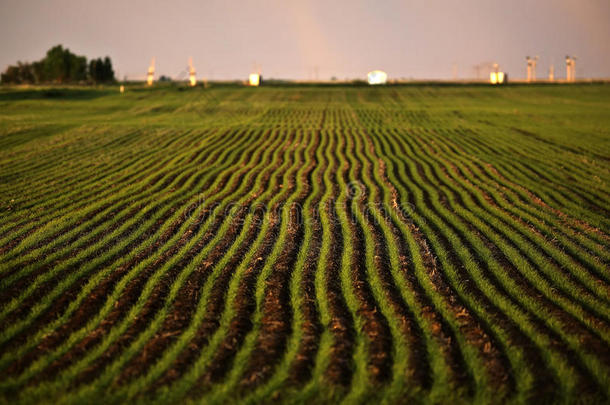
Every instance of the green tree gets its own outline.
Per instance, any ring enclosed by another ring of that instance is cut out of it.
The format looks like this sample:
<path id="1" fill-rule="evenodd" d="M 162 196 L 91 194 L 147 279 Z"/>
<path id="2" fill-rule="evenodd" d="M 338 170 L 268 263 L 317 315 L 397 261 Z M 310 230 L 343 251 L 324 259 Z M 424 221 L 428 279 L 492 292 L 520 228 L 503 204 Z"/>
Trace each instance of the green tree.
<path id="1" fill-rule="evenodd" d="M 103 78 L 105 82 L 111 82 L 115 81 L 114 72 L 110 58 L 107 55 L 104 59 L 103 64 L 103 71 L 104 73 Z"/>
<path id="2" fill-rule="evenodd" d="M 67 57 L 68 56 L 61 45 L 58 45 L 48 50 L 45 58 L 43 59 L 44 75 L 47 80 L 54 81 L 61 83 L 65 82 L 69 75 L 69 61 Z"/>
<path id="3" fill-rule="evenodd" d="M 87 72 L 87 62 L 85 56 L 78 56 L 69 51 L 69 49 L 64 49 L 61 45 L 57 45 L 49 50 L 46 56 L 43 60 L 43 74 L 46 80 L 51 81 L 55 81 L 60 83 L 69 82 L 76 82 L 86 80 Z"/>
<path id="4" fill-rule="evenodd" d="M 94 82 L 97 83 L 111 82 L 115 81 L 114 72 L 112 67 L 112 63 L 109 57 L 105 57 L 102 61 L 102 58 L 92 59 L 89 64 L 89 79 Z"/>
<path id="5" fill-rule="evenodd" d="M 0 81 L 3 83 L 12 83 L 19 84 L 32 83 L 36 80 L 33 72 L 32 65 L 28 63 L 23 63 L 19 61 L 16 66 L 9 66 L 5 72 L 1 74 Z"/>
<path id="6" fill-rule="evenodd" d="M 33 62 L 32 65 L 32 71 L 34 78 L 34 83 L 39 83 L 44 82 L 47 80 L 44 72 L 44 62 L 42 59 L 41 61 Z"/>
<path id="7" fill-rule="evenodd" d="M 82 56 L 78 56 L 70 53 L 69 75 L 70 81 L 82 81 L 86 80 L 87 76 L 87 62 L 86 57 Z"/>
<path id="8" fill-rule="evenodd" d="M 89 80 L 96 83 L 115 81 L 112 63 L 109 57 L 93 59 L 87 64 L 87 57 L 77 55 L 61 45 L 57 45 L 48 50 L 45 57 L 39 61 L 30 64 L 18 62 L 17 66 L 9 66 L 1 76 L 0 80 L 4 83 L 34 83 L 55 82 L 59 83 L 78 82 Z"/>
<path id="9" fill-rule="evenodd" d="M 98 80 L 98 69 L 99 71 L 97 60 L 93 59 L 89 62 L 88 75 L 89 73 L 89 79 L 93 82 L 97 82 Z"/>

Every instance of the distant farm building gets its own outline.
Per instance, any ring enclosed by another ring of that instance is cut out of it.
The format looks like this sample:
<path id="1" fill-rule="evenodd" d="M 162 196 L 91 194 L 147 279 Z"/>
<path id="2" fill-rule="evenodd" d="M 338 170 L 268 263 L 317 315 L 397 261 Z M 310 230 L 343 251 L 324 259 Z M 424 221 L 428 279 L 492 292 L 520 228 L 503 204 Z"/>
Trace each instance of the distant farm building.
<path id="1" fill-rule="evenodd" d="M 386 84 L 387 82 L 388 75 L 384 72 L 379 70 L 375 70 L 368 73 L 367 76 L 368 83 L 371 85 L 375 85 Z"/>
<path id="2" fill-rule="evenodd" d="M 507 83 L 508 79 L 508 74 L 504 72 L 491 72 L 490 75 L 490 83 L 494 85 L 499 84 L 503 84 Z"/>
<path id="3" fill-rule="evenodd" d="M 249 79 L 248 84 L 251 86 L 259 86 L 262 82 L 262 78 L 260 74 L 256 73 L 252 73 L 249 75 Z"/>

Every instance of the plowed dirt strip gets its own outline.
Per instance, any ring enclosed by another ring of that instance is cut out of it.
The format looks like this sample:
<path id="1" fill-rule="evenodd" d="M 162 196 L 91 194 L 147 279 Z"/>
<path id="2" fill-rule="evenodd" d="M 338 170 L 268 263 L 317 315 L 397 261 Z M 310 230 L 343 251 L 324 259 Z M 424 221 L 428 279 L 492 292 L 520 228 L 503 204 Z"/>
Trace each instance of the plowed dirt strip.
<path id="1" fill-rule="evenodd" d="M 218 214 L 211 224 L 207 222 L 215 206 L 236 187 L 236 183 L 223 193 L 218 193 L 227 183 L 223 179 L 210 194 L 216 196 L 209 201 L 207 206 L 197 214 L 192 223 L 184 232 L 184 236 L 169 250 L 164 253 L 165 261 L 169 260 L 183 246 L 190 240 L 197 235 L 202 225 L 206 225 L 210 228 L 206 232 L 188 252 L 182 256 L 178 262 L 171 267 L 178 270 L 185 267 L 194 257 L 214 236 L 224 217 Z M 93 333 L 98 339 L 88 340 L 87 345 L 80 350 L 78 355 L 72 352 L 66 353 L 62 359 L 52 365 L 45 371 L 46 375 L 50 376 L 66 367 L 86 353 L 87 347 L 91 347 L 104 335 L 98 331 Z M 177 308 L 181 309 L 181 316 L 188 316 L 188 311 L 180 301 L 186 297 L 193 298 L 193 294 L 197 294 L 192 289 L 194 280 L 200 278 L 202 283 L 208 274 L 205 270 L 205 266 L 199 266 L 196 272 L 190 274 L 187 284 L 189 292 L 180 296 L 174 304 Z M 129 268 L 149 255 L 151 250 L 142 252 L 128 263 Z M 164 262 L 155 261 L 152 266 L 144 270 L 144 274 L 152 272 L 156 268 L 160 267 Z M 193 210 L 196 206 L 187 208 L 181 216 L 181 220 L 193 214 Z M 241 182 L 244 175 L 249 172 L 247 168 L 242 170 L 241 174 L 237 174 L 236 181 Z M 129 307 L 124 307 L 122 314 L 116 319 L 120 321 L 125 315 Z M 252 186 L 254 178 L 250 177 L 247 182 L 247 188 Z M 103 322 L 104 327 L 109 328 L 114 322 Z M 174 334 L 162 333 L 162 337 L 173 336 Z M 188 304 L 196 305 L 197 301 L 193 300 Z M 88 315 L 93 316 L 96 311 L 91 311 Z M 141 283 L 145 283 L 147 279 L 141 279 Z M 118 312 L 114 311 L 115 317 Z M 172 319 L 178 316 L 173 315 Z M 169 229 L 174 229 L 174 225 Z"/>
<path id="2" fill-rule="evenodd" d="M 355 343 L 355 332 L 353 316 L 348 307 L 342 289 L 340 273 L 342 262 L 342 251 L 344 247 L 344 240 L 336 205 L 340 192 L 337 178 L 339 170 L 339 162 L 336 157 L 336 152 L 337 147 L 336 136 L 332 136 L 333 141 L 328 149 L 327 155 L 332 163 L 330 174 L 331 189 L 330 200 L 321 209 L 326 210 L 325 217 L 326 232 L 324 230 L 329 249 L 327 267 L 325 271 L 327 301 L 331 317 L 330 323 L 327 327 L 333 335 L 332 347 L 329 354 L 330 358 L 325 374 L 331 384 L 350 385 L 352 376 L 352 359 Z"/>
<path id="3" fill-rule="evenodd" d="M 269 185 L 271 175 L 282 175 L 285 170 L 279 170 L 279 163 L 274 166 L 267 166 L 260 176 L 262 180 L 259 188 L 250 192 L 245 200 L 238 203 L 237 207 L 238 212 L 229 218 L 218 217 L 217 221 L 219 227 L 222 220 L 228 220 L 232 222 L 228 232 L 224 235 L 222 239 L 207 256 L 205 262 L 201 263 L 189 277 L 172 305 L 172 309 L 166 318 L 160 331 L 156 333 L 155 338 L 151 339 L 142 350 L 140 355 L 133 358 L 121 376 L 120 381 L 124 383 L 146 371 L 147 369 L 172 342 L 175 336 L 183 332 L 190 322 L 191 318 L 197 307 L 200 292 L 204 282 L 210 274 L 213 264 L 217 263 L 233 244 L 242 230 L 246 217 L 255 198 L 263 193 Z M 191 258 L 205 245 L 201 243 L 196 245 L 193 250 L 186 255 L 185 259 Z M 212 236 L 217 232 L 218 226 L 207 232 Z M 291 135 L 287 141 L 289 146 L 294 139 Z"/>
<path id="4" fill-rule="evenodd" d="M 165 373 L 158 381 L 162 384 L 168 384 L 186 372 L 196 359 L 198 354 L 203 346 L 207 345 L 209 337 L 214 333 L 219 325 L 221 316 L 226 304 L 225 299 L 228 286 L 237 268 L 242 261 L 249 245 L 253 243 L 259 233 L 261 224 L 264 218 L 265 211 L 261 209 L 269 198 L 268 193 L 264 191 L 269 188 L 269 177 L 272 173 L 277 187 L 277 179 L 281 178 L 288 169 L 291 162 L 284 159 L 268 171 L 269 175 L 265 175 L 265 179 L 260 190 L 249 195 L 242 204 L 238 204 L 239 209 L 234 227 L 238 224 L 248 225 L 247 229 L 241 231 L 242 239 L 238 246 L 233 245 L 239 253 L 230 258 L 221 270 L 220 274 L 216 275 L 210 295 L 206 297 L 206 311 L 201 324 L 195 331 L 192 342 L 181 351 Z M 204 262 L 205 266 L 214 267 L 227 250 L 219 250 L 217 260 Z M 289 136 L 290 141 L 282 150 L 292 149 L 291 143 L 294 138 L 293 134 Z M 254 220 L 247 220 L 248 216 L 255 216 Z M 236 230 L 230 229 L 228 235 Z"/>
<path id="5" fill-rule="evenodd" d="M 251 389 L 259 385 L 271 376 L 273 368 L 280 359 L 285 349 L 288 336 L 291 331 L 292 314 L 289 287 L 294 265 L 304 236 L 303 212 L 302 207 L 312 188 L 311 174 L 316 164 L 314 156 L 320 141 L 316 135 L 309 142 L 309 158 L 310 162 L 301 173 L 300 183 L 301 189 L 299 193 L 291 199 L 288 206 L 283 209 L 288 209 L 287 234 L 283 240 L 282 253 L 273 265 L 272 273 L 265 282 L 264 300 L 262 304 L 262 324 L 255 347 L 247 368 L 242 378 L 241 385 L 243 389 Z"/>
<path id="6" fill-rule="evenodd" d="M 301 337 L 298 344 L 298 350 L 290 366 L 288 379 L 291 384 L 301 385 L 310 379 L 315 362 L 315 356 L 318 352 L 320 336 L 322 332 L 319 310 L 316 304 L 316 291 L 315 278 L 319 263 L 322 244 L 322 225 L 319 212 L 321 199 L 326 190 L 323 178 L 324 174 L 328 168 L 328 161 L 325 159 L 318 163 L 317 176 L 311 180 L 313 188 L 317 185 L 317 190 L 309 203 L 309 211 L 303 213 L 302 221 L 305 225 L 309 224 L 311 228 L 311 237 L 303 266 L 301 278 L 298 283 L 299 287 L 298 294 L 302 295 L 300 311 L 303 315 Z M 324 142 L 319 148 L 326 148 L 328 137 L 324 136 Z M 322 137 L 321 130 L 317 130 L 316 137 Z M 325 156 L 320 151 L 316 150 L 316 155 Z"/>
<path id="7" fill-rule="evenodd" d="M 392 352 L 392 337 L 386 317 L 381 311 L 369 283 L 366 267 L 366 249 L 364 232 L 353 211 L 353 204 L 359 199 L 359 204 L 363 205 L 362 201 L 365 197 L 365 190 L 357 188 L 363 186 L 358 180 L 358 174 L 360 170 L 360 163 L 355 168 L 347 163 L 347 153 L 354 153 L 347 149 L 354 147 L 344 142 L 343 148 L 338 153 L 344 163 L 341 169 L 344 184 L 348 186 L 345 213 L 347 217 L 349 233 L 351 237 L 350 243 L 353 254 L 350 260 L 352 287 L 359 302 L 358 315 L 363 318 L 363 331 L 368 337 L 368 371 L 372 380 L 378 384 L 391 378 Z M 346 133 L 343 137 L 347 140 L 348 136 Z"/>
<path id="8" fill-rule="evenodd" d="M 269 265 L 266 261 L 273 251 L 276 244 L 280 242 L 280 231 L 283 221 L 288 220 L 282 216 L 284 204 L 295 191 L 297 170 L 299 166 L 305 162 L 305 149 L 301 146 L 299 153 L 294 152 L 289 155 L 290 162 L 284 162 L 289 169 L 285 176 L 281 171 L 275 177 L 274 185 L 276 189 L 269 189 L 269 191 L 281 191 L 275 196 L 270 195 L 265 198 L 269 199 L 262 205 L 270 207 L 265 212 L 257 211 L 260 216 L 255 222 L 262 223 L 261 231 L 265 230 L 252 246 L 254 251 L 240 276 L 234 292 L 233 308 L 228 309 L 230 316 L 226 333 L 218 345 L 213 357 L 198 380 L 198 384 L 191 390 L 191 395 L 197 395 L 208 390 L 210 386 L 226 376 L 237 354 L 253 327 L 252 317 L 257 305 L 255 291 L 255 286 L 264 267 Z"/>
<path id="9" fill-rule="evenodd" d="M 96 310 L 90 310 L 103 303 L 104 295 L 91 294 L 91 298 L 95 297 L 95 301 L 88 300 L 80 307 L 78 311 L 68 324 L 61 327 L 45 337 L 45 341 L 40 343 L 37 350 L 47 351 L 55 347 L 66 338 L 79 325 L 83 325 L 88 319 L 96 314 Z M 129 262 L 122 265 L 117 271 L 112 273 L 110 277 L 105 278 L 104 282 L 95 288 L 105 287 L 108 288 L 118 282 L 118 277 L 126 274 L 138 262 L 157 250 L 161 246 L 174 234 L 192 209 L 192 207 L 185 209 L 178 220 L 174 221 L 169 227 L 154 244 L 150 245 Z M 147 232 L 142 232 L 137 239 L 128 244 L 122 249 L 122 252 L 116 256 L 119 257 L 128 252 L 136 246 L 157 229 L 175 212 L 175 208 L 169 210 L 153 224 L 157 228 L 152 228 Z M 192 225 L 190 231 L 185 233 L 187 238 L 194 236 L 193 229 L 197 228 L 209 213 L 209 210 L 202 212 L 201 216 Z M 44 324 L 49 322 L 62 313 L 56 310 L 46 312 L 50 315 L 54 317 L 49 319 L 42 318 L 39 323 L 35 323 L 35 328 L 40 328 Z M 55 305 L 67 305 L 67 301 L 72 297 L 72 294 L 64 294 Z M 36 349 L 32 352 L 27 354 L 27 358 L 36 359 Z M 145 214 L 150 217 L 152 212 L 156 212 L 154 207 Z M 217 188 L 220 188 L 226 180 L 221 180 Z M 80 285 L 71 288 L 80 288 L 85 280 L 84 278 Z M 22 368 L 26 365 L 22 362 Z M 209 180 L 208 185 L 213 182 Z M 186 201 L 182 199 L 182 204 Z"/>
<path id="10" fill-rule="evenodd" d="M 144 330 L 164 304 L 172 284 L 171 282 L 183 269 L 179 262 L 171 266 L 169 270 L 161 275 L 161 280 L 156 280 L 151 294 L 136 319 L 116 342 L 91 366 L 86 369 L 77 379 L 77 384 L 82 384 L 96 377 L 102 369 L 110 363 Z M 186 242 L 185 237 L 191 238 L 197 234 L 196 229 L 191 229 L 191 232 L 186 232 L 180 243 L 168 250 L 148 268 L 150 270 L 140 273 L 146 276 L 132 281 L 132 288 L 126 288 L 125 293 L 137 294 L 132 300 L 120 301 L 126 303 L 122 311 L 113 311 L 111 315 L 119 313 L 118 321 L 124 317 L 131 307 L 130 302 L 134 302 L 142 291 L 144 284 L 148 282 L 158 268 L 163 266 Z M 248 183 L 247 187 L 251 187 L 254 182 L 254 178 L 247 168 L 235 173 L 227 172 L 211 195 L 215 194 L 222 189 L 232 175 L 237 175 L 226 194 L 237 188 L 247 174 L 248 176 Z M 218 215 L 212 224 L 212 228 L 199 240 L 198 245 L 205 246 L 215 235 L 214 229 L 220 226 L 222 216 Z M 202 211 L 193 225 L 197 227 L 208 217 L 215 204 L 211 204 L 208 208 Z M 258 148 L 253 157 L 253 161 L 258 163 L 264 148 Z M 266 162 L 267 166 L 271 161 L 271 154 L 269 154 Z M 102 327 L 108 323 L 102 322 Z"/>

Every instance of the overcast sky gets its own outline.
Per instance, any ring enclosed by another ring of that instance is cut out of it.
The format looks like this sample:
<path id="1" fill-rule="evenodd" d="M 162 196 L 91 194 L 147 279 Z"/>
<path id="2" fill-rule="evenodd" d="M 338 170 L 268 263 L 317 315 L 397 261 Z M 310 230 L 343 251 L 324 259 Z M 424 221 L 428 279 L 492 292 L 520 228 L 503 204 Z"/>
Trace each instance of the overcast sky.
<path id="1" fill-rule="evenodd" d="M 514 78 L 525 77 L 525 55 L 540 56 L 537 76 L 547 77 L 549 64 L 554 63 L 557 77 L 565 77 L 565 54 L 577 56 L 577 77 L 610 77 L 610 0 L 325 0 L 209 0 L 146 1 L 137 0 L 0 0 L 0 69 L 16 62 L 38 60 L 53 45 L 62 44 L 74 52 L 89 58 L 110 55 L 119 78 L 143 78 L 152 57 L 156 57 L 157 73 L 177 77 L 185 74 L 188 58 L 192 57 L 199 76 L 214 79 L 244 78 L 259 65 L 265 77 L 304 79 L 318 79 L 364 77 L 370 69 L 386 70 L 390 77 L 424 79 L 472 78 L 476 75 L 474 65 L 495 61 Z"/>

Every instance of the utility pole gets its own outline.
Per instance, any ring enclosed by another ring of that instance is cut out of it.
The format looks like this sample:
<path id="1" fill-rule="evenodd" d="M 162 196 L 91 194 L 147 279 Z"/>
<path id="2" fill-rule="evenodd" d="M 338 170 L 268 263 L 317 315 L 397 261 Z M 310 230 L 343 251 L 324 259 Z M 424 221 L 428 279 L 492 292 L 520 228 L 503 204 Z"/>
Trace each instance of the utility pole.
<path id="1" fill-rule="evenodd" d="M 197 81 L 196 76 L 196 72 L 193 66 L 192 58 L 189 58 L 189 83 L 191 87 L 197 86 L 196 85 Z"/>
<path id="2" fill-rule="evenodd" d="M 566 81 L 569 82 L 574 82 L 575 80 L 575 63 L 576 57 L 566 56 Z"/>
<path id="3" fill-rule="evenodd" d="M 572 82 L 576 81 L 575 80 L 575 65 L 576 57 L 572 57 Z"/>
<path id="4" fill-rule="evenodd" d="M 536 80 L 536 66 L 538 58 L 538 56 L 531 58 L 528 56 L 526 57 L 527 65 L 527 82 L 537 81 Z"/>
<path id="5" fill-rule="evenodd" d="M 147 84 L 148 86 L 152 86 L 154 80 L 155 64 L 155 58 L 153 57 L 151 61 L 151 64 L 148 69 L 147 76 Z"/>

